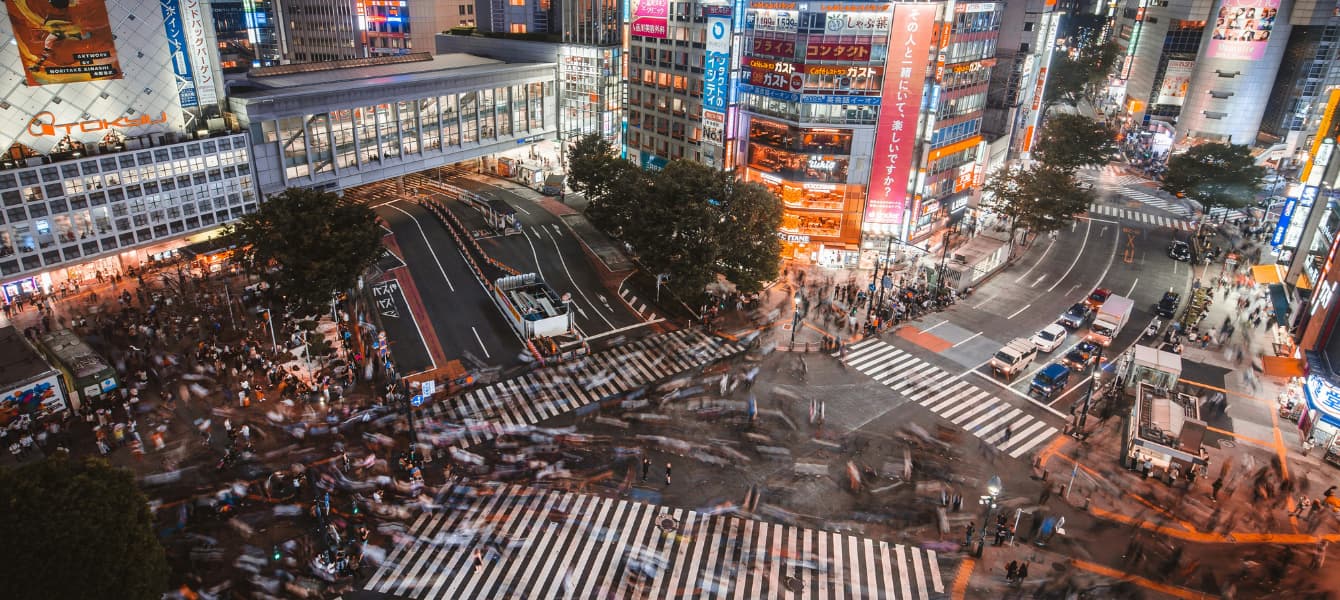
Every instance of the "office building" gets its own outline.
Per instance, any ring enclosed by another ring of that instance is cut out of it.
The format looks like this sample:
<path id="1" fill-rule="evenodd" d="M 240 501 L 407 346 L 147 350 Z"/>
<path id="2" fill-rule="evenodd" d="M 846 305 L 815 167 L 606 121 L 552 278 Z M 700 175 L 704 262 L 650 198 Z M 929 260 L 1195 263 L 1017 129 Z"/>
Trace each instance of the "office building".
<path id="1" fill-rule="evenodd" d="M 1010 0 L 1003 4 L 1000 31 L 988 95 L 983 128 L 992 138 L 1009 137 L 1010 157 L 1026 159 L 1031 157 L 1032 146 L 1036 140 L 1042 110 L 1048 70 L 1052 60 L 1062 14 L 1056 10 L 1057 6 L 1052 0 Z"/>
<path id="2" fill-rule="evenodd" d="M 628 60 L 626 156 L 646 168 L 662 168 L 668 160 L 686 159 L 723 169 L 733 166 L 723 146 L 727 91 L 723 81 L 714 81 L 715 91 L 704 89 L 706 73 L 717 79 L 729 74 L 732 6 L 724 3 L 679 2 L 671 4 L 665 19 L 643 15 L 635 18 L 633 32 L 626 43 Z M 709 19 L 718 30 L 709 56 L 707 35 Z M 705 139 L 704 129 L 710 131 L 711 139 Z"/>
<path id="3" fill-rule="evenodd" d="M 487 33 L 538 34 L 559 32 L 561 27 L 560 10 L 560 3 L 553 0 L 474 0 L 477 31 Z"/>

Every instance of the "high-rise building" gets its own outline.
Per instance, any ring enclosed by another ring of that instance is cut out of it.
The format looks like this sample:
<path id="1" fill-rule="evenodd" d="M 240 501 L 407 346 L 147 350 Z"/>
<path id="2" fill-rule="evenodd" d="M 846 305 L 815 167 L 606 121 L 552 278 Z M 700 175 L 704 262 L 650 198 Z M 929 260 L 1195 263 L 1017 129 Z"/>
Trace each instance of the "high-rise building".
<path id="1" fill-rule="evenodd" d="M 560 104 L 560 140 L 569 140 L 591 133 L 598 133 L 617 147 L 622 144 L 624 93 L 624 65 L 622 41 L 624 37 L 619 25 L 620 0 L 573 0 L 562 2 L 558 9 L 562 31 L 559 52 Z"/>
<path id="2" fill-rule="evenodd" d="M 1053 56 L 1062 13 L 1057 12 L 1055 0 L 1007 0 L 1004 4 L 991 85 L 989 89 L 985 114 L 984 130 L 994 137 L 1009 136 L 1012 157 L 1029 158 L 1036 139 L 1043 103 L 1047 72 Z"/>
<path id="3" fill-rule="evenodd" d="M 354 0 L 276 0 L 279 34 L 282 39 L 283 63 L 295 62 L 300 63 L 351 59 L 367 56 L 364 44 L 364 33 L 362 24 L 373 25 L 363 16 L 358 16 Z"/>
<path id="4" fill-rule="evenodd" d="M 1333 12 L 1320 11 L 1309 5 L 1298 3 L 1291 18 L 1295 22 L 1262 120 L 1261 131 L 1269 140 L 1282 144 L 1280 154 L 1288 159 L 1288 166 L 1300 165 L 1311 142 L 1308 138 L 1309 132 L 1313 132 L 1324 111 L 1329 90 L 1340 85 L 1340 16 Z"/>
<path id="5" fill-rule="evenodd" d="M 0 143 L 6 150 L 0 161 L 0 293 L 8 300 L 70 280 L 85 280 L 171 256 L 185 241 L 208 235 L 224 222 L 256 207 L 247 135 L 228 131 L 219 110 L 223 90 L 208 5 L 174 0 L 84 0 L 76 14 L 63 16 L 86 36 L 51 40 L 49 25 L 57 10 L 12 13 L 0 25 L 0 36 L 13 41 L 0 47 L 0 66 L 15 84 L 0 94 L 0 111 L 8 116 L 0 127 Z"/>
<path id="6" fill-rule="evenodd" d="M 809 5 L 802 3 L 755 0 L 746 5 L 734 47 L 740 49 L 739 83 L 733 86 L 739 108 L 726 114 L 727 143 L 736 138 L 735 155 L 746 179 L 764 184 L 783 199 L 784 255 L 832 265 L 856 265 L 871 259 L 891 240 L 926 244 L 939 227 L 963 215 L 980 172 L 983 114 L 1000 25 L 998 3 L 921 3 Z"/>
<path id="7" fill-rule="evenodd" d="M 546 33 L 557 33 L 561 27 L 560 10 L 560 3 L 553 0 L 474 0 L 477 27 L 479 31 L 489 33 L 534 34 Z"/>
<path id="8" fill-rule="evenodd" d="M 723 83 L 717 82 L 718 92 L 705 94 L 704 81 L 708 74 L 725 77 L 729 70 L 732 7 L 724 2 L 680 2 L 671 4 L 664 19 L 645 16 L 635 17 L 636 28 L 627 41 L 627 128 L 625 147 L 627 157 L 647 168 L 659 168 L 668 161 L 683 158 L 725 169 L 732 165 L 722 147 L 727 92 Z M 719 30 L 713 43 L 706 39 L 709 21 Z M 704 141 L 704 126 L 713 130 L 713 140 Z"/>

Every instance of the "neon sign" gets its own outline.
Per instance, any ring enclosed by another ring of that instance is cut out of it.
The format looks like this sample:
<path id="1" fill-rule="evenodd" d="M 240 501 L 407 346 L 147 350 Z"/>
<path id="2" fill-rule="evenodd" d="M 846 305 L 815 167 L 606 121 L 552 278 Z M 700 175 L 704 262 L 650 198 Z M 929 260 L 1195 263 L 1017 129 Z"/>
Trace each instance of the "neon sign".
<path id="1" fill-rule="evenodd" d="M 77 132 L 94 132 L 112 129 L 127 129 L 157 124 L 167 123 L 168 119 L 165 111 L 155 118 L 147 114 L 142 114 L 136 117 L 130 117 L 122 116 L 112 120 L 96 119 L 66 123 L 55 123 L 55 115 L 48 111 L 43 111 L 36 114 L 26 127 L 29 134 L 36 137 L 53 136 L 60 134 L 67 135 Z"/>

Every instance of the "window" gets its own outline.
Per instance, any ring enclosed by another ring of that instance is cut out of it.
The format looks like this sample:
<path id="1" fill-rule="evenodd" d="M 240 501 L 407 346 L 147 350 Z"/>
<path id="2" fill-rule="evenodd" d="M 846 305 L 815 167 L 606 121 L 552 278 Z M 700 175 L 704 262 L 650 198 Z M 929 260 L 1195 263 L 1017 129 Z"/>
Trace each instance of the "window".
<path id="1" fill-rule="evenodd" d="M 527 33 L 527 29 L 525 24 L 515 23 L 510 26 L 510 32 L 516 34 L 522 34 Z M 517 0 L 513 0 L 514 5 Z"/>
<path id="2" fill-rule="evenodd" d="M 1032 22 L 1026 22 L 1024 25 L 1023 30 L 1026 31 L 1032 31 L 1034 27 L 1034 23 Z"/>
<path id="3" fill-rule="evenodd" d="M 526 0 L 509 0 L 509 4 L 513 6 L 526 6 Z"/>

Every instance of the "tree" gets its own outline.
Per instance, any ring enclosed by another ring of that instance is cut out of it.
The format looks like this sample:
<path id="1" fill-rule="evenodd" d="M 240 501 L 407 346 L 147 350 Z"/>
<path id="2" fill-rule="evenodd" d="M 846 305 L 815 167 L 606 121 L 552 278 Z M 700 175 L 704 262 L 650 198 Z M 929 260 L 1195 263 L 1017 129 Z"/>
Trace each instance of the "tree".
<path id="1" fill-rule="evenodd" d="M 383 231 L 377 221 L 376 214 L 369 207 L 342 199 L 333 193 L 302 188 L 292 188 L 270 198 L 257 210 L 230 224 L 226 233 L 240 250 L 244 262 L 257 271 L 297 316 L 315 315 L 325 309 L 334 293 L 352 287 L 359 276 L 381 256 Z"/>
<path id="2" fill-rule="evenodd" d="M 1117 149 L 1114 131 L 1106 125 L 1079 114 L 1067 113 L 1047 117 L 1034 150 L 1034 157 L 1046 164 L 1067 171 L 1073 171 L 1081 167 L 1106 164 Z"/>
<path id="3" fill-rule="evenodd" d="M 1073 172 L 1046 165 L 1041 165 L 1030 169 L 1014 168 L 999 172 L 983 188 L 990 197 L 988 204 L 993 211 L 1009 219 L 1011 223 L 1010 243 L 1013 243 L 1015 231 L 1021 228 L 1034 235 L 1058 230 L 1073 221 L 1075 217 L 1087 211 L 1094 200 L 1094 193 L 1075 179 Z"/>
<path id="4" fill-rule="evenodd" d="M 1086 86 L 1089 80 L 1088 68 L 1082 63 L 1060 53 L 1056 53 L 1048 72 L 1044 95 L 1045 108 L 1042 114 L 1047 114 L 1047 108 L 1057 104 L 1062 104 L 1070 106 L 1077 106 L 1083 97 Z"/>
<path id="5" fill-rule="evenodd" d="M 619 160 L 611 143 L 598 134 L 593 133 L 576 140 L 568 150 L 567 159 L 568 185 L 575 191 L 583 195 L 589 200 L 605 196 L 612 181 L 608 171 L 615 162 Z"/>
<path id="6" fill-rule="evenodd" d="M 722 172 L 702 164 L 683 160 L 672 161 L 657 173 L 648 173 L 627 160 L 615 159 L 607 167 L 601 195 L 592 199 L 586 214 L 593 224 L 633 247 L 644 269 L 652 275 L 668 274 L 667 286 L 685 300 L 696 300 L 718 275 L 723 275 L 744 292 L 761 290 L 763 283 L 776 277 L 780 264 L 780 240 L 777 235 L 781 220 L 781 202 L 762 185 L 737 181 L 732 173 Z"/>
<path id="7" fill-rule="evenodd" d="M 1247 146 L 1218 143 L 1207 143 L 1198 145 L 1183 153 L 1174 155 L 1169 158 L 1161 188 L 1170 193 L 1199 202 L 1207 215 L 1216 207 L 1230 208 L 1240 208 L 1250 203 L 1262 185 L 1266 171 L 1265 167 L 1257 166 Z"/>
<path id="8" fill-rule="evenodd" d="M 0 538 L 7 541 L 0 553 L 0 576 L 9 598 L 70 598 L 132 600 L 157 600 L 167 587 L 168 566 L 163 549 L 155 537 L 147 500 L 137 487 L 129 470 L 116 469 L 99 459 L 74 460 L 56 457 L 0 471 L 0 500 L 6 517 L 0 523 Z"/>

